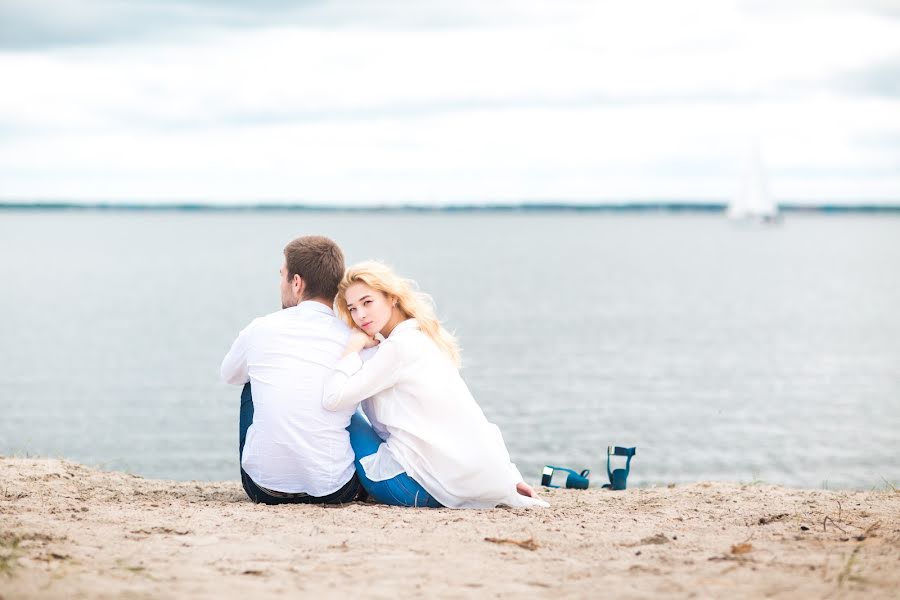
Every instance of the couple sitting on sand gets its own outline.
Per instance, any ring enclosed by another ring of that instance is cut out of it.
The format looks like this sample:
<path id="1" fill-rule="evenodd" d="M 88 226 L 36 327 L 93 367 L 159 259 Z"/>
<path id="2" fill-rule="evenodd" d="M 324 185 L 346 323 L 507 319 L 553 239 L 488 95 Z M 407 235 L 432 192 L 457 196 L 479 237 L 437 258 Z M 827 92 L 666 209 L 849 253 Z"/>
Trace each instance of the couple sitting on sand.
<path id="1" fill-rule="evenodd" d="M 397 506 L 471 508 L 545 506 L 512 463 L 498 428 L 487 420 L 459 374 L 459 352 L 455 338 L 440 325 L 429 298 L 380 262 L 363 262 L 345 271 L 342 251 L 330 238 L 308 235 L 294 240 L 285 247 L 281 276 L 282 310 L 253 320 L 239 335 L 220 367 L 223 380 L 243 387 L 240 416 L 240 445 L 242 485 L 251 500 L 264 503 L 342 503 L 367 496 L 381 503 Z"/>

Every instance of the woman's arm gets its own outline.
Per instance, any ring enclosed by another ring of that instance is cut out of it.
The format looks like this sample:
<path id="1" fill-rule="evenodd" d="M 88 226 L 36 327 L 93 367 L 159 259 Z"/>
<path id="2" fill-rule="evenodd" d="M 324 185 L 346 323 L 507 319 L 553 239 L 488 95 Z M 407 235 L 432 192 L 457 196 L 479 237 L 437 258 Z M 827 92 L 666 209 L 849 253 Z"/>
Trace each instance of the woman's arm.
<path id="1" fill-rule="evenodd" d="M 348 344 L 348 354 L 339 361 L 325 383 L 322 405 L 325 409 L 333 411 L 351 408 L 368 398 L 392 386 L 397 382 L 401 364 L 401 357 L 395 341 L 382 343 L 374 356 L 363 364 L 357 350 L 353 350 Z"/>

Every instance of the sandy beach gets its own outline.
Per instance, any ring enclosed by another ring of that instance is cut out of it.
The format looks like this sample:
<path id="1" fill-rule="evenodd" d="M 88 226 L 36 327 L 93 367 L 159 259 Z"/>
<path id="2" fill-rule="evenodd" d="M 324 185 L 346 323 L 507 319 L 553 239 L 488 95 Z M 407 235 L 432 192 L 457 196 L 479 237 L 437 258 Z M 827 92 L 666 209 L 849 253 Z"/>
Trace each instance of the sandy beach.
<path id="1" fill-rule="evenodd" d="M 305 593 L 321 596 L 402 597 L 669 597 L 890 598 L 900 590 L 900 493 L 891 488 L 864 492 L 792 489 L 764 484 L 704 483 L 614 492 L 599 490 L 545 490 L 551 509 L 440 510 L 396 508 L 360 503 L 337 507 L 290 505 L 271 507 L 250 503 L 236 481 L 214 483 L 149 480 L 128 474 L 103 472 L 64 460 L 0 458 L 0 598 L 243 598 Z"/>

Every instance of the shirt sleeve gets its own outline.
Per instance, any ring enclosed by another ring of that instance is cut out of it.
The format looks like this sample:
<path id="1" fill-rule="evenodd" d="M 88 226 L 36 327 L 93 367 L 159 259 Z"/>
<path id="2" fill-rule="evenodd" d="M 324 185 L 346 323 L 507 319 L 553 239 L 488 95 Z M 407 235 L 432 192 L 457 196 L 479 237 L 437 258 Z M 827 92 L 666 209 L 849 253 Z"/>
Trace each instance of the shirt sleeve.
<path id="1" fill-rule="evenodd" d="M 325 409 L 335 411 L 354 407 L 364 400 L 396 384 L 400 367 L 400 355 L 395 343 L 383 343 L 374 356 L 364 363 L 358 353 L 349 354 L 339 361 L 325 383 L 322 404 Z"/>
<path id="2" fill-rule="evenodd" d="M 511 460 L 503 438 L 502 433 L 497 425 L 489 422 L 489 427 L 495 440 L 495 442 L 502 451 L 506 461 L 508 461 L 509 471 L 515 483 L 524 482 L 525 481 L 517 467 Z"/>
<path id="3" fill-rule="evenodd" d="M 520 482 L 524 482 L 524 478 L 522 476 L 520 472 L 514 463 L 510 462 L 509 464 L 511 472 L 512 472 L 512 476 L 516 484 Z"/>
<path id="4" fill-rule="evenodd" d="M 243 385 L 249 381 L 248 358 L 253 322 L 241 331 L 239 335 L 232 345 L 230 350 L 223 360 L 220 369 L 220 377 L 227 383 L 235 385 Z"/>
<path id="5" fill-rule="evenodd" d="M 377 415 L 372 403 L 372 399 L 368 398 L 361 403 L 360 408 L 368 420 L 372 427 L 382 440 L 387 440 L 389 433 L 382 423 L 378 419 Z"/>

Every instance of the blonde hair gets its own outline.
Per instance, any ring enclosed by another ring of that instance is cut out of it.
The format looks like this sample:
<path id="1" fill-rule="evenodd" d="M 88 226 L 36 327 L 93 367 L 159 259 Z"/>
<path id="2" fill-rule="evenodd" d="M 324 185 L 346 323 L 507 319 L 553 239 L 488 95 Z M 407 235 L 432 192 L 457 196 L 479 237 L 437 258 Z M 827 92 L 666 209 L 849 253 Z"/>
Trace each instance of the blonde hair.
<path id="1" fill-rule="evenodd" d="M 390 298 L 396 298 L 398 307 L 404 315 L 416 319 L 420 330 L 434 342 L 448 356 L 458 368 L 461 364 L 459 344 L 455 337 L 443 327 L 437 317 L 432 298 L 419 290 L 415 281 L 399 277 L 389 266 L 377 261 L 365 261 L 352 266 L 347 270 L 339 284 L 335 304 L 338 315 L 351 327 L 356 326 L 347 306 L 346 291 L 353 283 L 363 283 L 374 290 L 382 292 Z"/>

